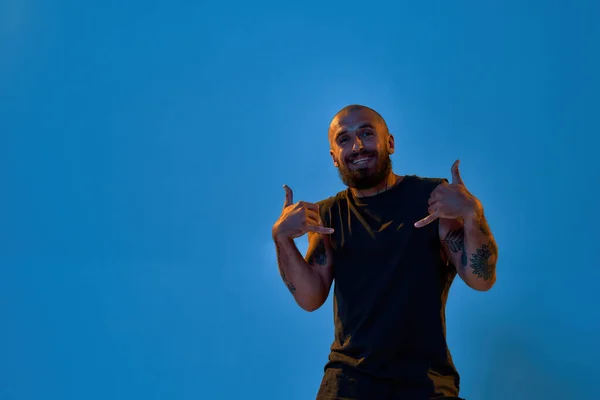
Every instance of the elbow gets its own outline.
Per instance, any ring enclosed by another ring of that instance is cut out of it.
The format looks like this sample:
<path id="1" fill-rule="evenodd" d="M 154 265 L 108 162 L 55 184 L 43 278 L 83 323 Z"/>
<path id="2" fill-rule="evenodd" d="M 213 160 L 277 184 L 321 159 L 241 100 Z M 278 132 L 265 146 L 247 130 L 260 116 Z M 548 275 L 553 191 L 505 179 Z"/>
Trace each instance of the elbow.
<path id="1" fill-rule="evenodd" d="M 474 285 L 473 285 L 470 287 L 477 291 L 482 292 L 486 292 L 490 290 L 494 285 L 494 283 L 492 282 L 485 282 Z"/>
<path id="2" fill-rule="evenodd" d="M 326 301 L 329 295 L 330 286 L 328 286 L 320 279 L 313 285 L 311 285 L 309 290 L 302 292 L 302 294 L 298 293 L 295 297 L 297 304 L 305 311 L 309 312 L 313 312 L 319 309 Z"/>
<path id="3" fill-rule="evenodd" d="M 322 306 L 318 304 L 313 304 L 315 305 L 305 306 L 300 306 L 304 311 L 309 312 L 313 312 L 317 310 Z"/>
<path id="4" fill-rule="evenodd" d="M 317 297 L 313 297 L 308 299 L 302 300 L 300 299 L 296 299 L 298 306 L 305 311 L 309 312 L 313 312 L 319 309 L 324 303 L 326 299 L 321 296 Z"/>
<path id="5" fill-rule="evenodd" d="M 495 274 L 486 279 L 479 279 L 474 282 L 467 282 L 468 286 L 477 291 L 482 292 L 486 292 L 490 290 L 495 284 L 496 280 L 496 276 Z"/>

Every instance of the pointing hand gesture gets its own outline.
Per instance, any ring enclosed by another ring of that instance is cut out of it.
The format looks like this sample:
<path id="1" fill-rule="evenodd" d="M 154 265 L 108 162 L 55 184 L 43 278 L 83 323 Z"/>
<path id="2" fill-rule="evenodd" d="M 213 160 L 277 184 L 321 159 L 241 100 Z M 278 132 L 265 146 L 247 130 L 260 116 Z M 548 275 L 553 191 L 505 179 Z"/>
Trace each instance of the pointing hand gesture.
<path id="1" fill-rule="evenodd" d="M 284 185 L 285 195 L 283 210 L 281 215 L 273 227 L 273 235 L 293 239 L 302 236 L 308 232 L 312 232 L 324 234 L 330 234 L 334 232 L 333 228 L 324 227 L 320 217 L 318 205 L 302 201 L 295 203 L 293 201 L 293 191 L 286 185 Z"/>
<path id="2" fill-rule="evenodd" d="M 428 209 L 429 215 L 414 224 L 415 227 L 420 228 L 429 224 L 439 218 L 456 219 L 471 215 L 475 212 L 478 201 L 466 188 L 459 172 L 459 160 L 456 160 L 451 168 L 452 179 L 450 184 L 444 182 L 437 186 L 432 192 L 429 199 L 429 207 Z"/>

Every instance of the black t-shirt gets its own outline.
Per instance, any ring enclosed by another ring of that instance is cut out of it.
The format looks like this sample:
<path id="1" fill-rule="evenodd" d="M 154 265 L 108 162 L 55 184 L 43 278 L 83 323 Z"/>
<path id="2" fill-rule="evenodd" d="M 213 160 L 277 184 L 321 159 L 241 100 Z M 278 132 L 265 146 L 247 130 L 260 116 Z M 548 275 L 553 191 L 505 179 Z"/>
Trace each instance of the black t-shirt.
<path id="1" fill-rule="evenodd" d="M 416 397 L 458 396 L 459 376 L 454 366 L 446 341 L 445 306 L 450 286 L 456 275 L 454 267 L 443 260 L 437 220 L 423 228 L 415 228 L 413 224 L 428 215 L 428 199 L 432 190 L 445 179 L 440 179 L 405 176 L 401 182 L 383 193 L 370 197 L 356 198 L 349 189 L 319 203 L 322 220 L 336 231 L 331 236 L 334 271 L 334 307 L 335 335 L 328 361 L 323 385 L 329 384 L 326 379 L 341 379 L 340 374 L 383 384 L 392 386 L 396 393 L 416 393 Z"/>

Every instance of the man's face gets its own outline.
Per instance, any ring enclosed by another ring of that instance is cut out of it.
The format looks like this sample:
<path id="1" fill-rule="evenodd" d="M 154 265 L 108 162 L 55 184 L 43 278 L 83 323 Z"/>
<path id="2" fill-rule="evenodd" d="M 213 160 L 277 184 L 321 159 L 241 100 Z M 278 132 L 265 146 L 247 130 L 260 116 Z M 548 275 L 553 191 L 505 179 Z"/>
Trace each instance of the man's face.
<path id="1" fill-rule="evenodd" d="M 380 117 L 368 109 L 358 108 L 341 114 L 335 117 L 331 124 L 329 134 L 331 149 L 331 155 L 339 173 L 341 179 L 345 185 L 361 190 L 369 189 L 380 183 L 388 176 L 392 169 L 390 156 L 394 149 L 394 141 Z"/>

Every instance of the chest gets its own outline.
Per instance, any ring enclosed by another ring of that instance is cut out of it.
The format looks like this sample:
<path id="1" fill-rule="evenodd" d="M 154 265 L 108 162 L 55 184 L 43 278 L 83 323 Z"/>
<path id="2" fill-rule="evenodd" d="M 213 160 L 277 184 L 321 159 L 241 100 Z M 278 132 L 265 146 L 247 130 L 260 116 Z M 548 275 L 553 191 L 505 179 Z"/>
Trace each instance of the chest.
<path id="1" fill-rule="evenodd" d="M 334 251 L 340 254 L 363 255 L 373 252 L 397 249 L 414 241 L 429 249 L 437 248 L 439 244 L 439 225 L 437 221 L 421 228 L 415 228 L 414 223 L 427 215 L 427 198 L 418 201 L 402 202 L 384 204 L 379 207 L 372 207 L 358 206 L 348 202 L 341 204 L 337 212 L 332 215 L 331 224 L 335 231 L 331 238 Z"/>
<path id="2" fill-rule="evenodd" d="M 335 269 L 335 279 L 339 282 L 346 282 L 355 286 L 370 285 L 375 282 L 396 281 L 401 280 L 414 282 L 436 280 L 443 262 L 441 246 L 439 238 L 439 223 L 436 221 L 422 228 L 415 228 L 413 223 L 427 215 L 427 199 L 420 202 L 413 201 L 408 204 L 400 204 L 396 207 L 375 208 L 359 207 L 348 204 L 340 208 L 330 223 L 335 230 L 331 238 Z"/>

